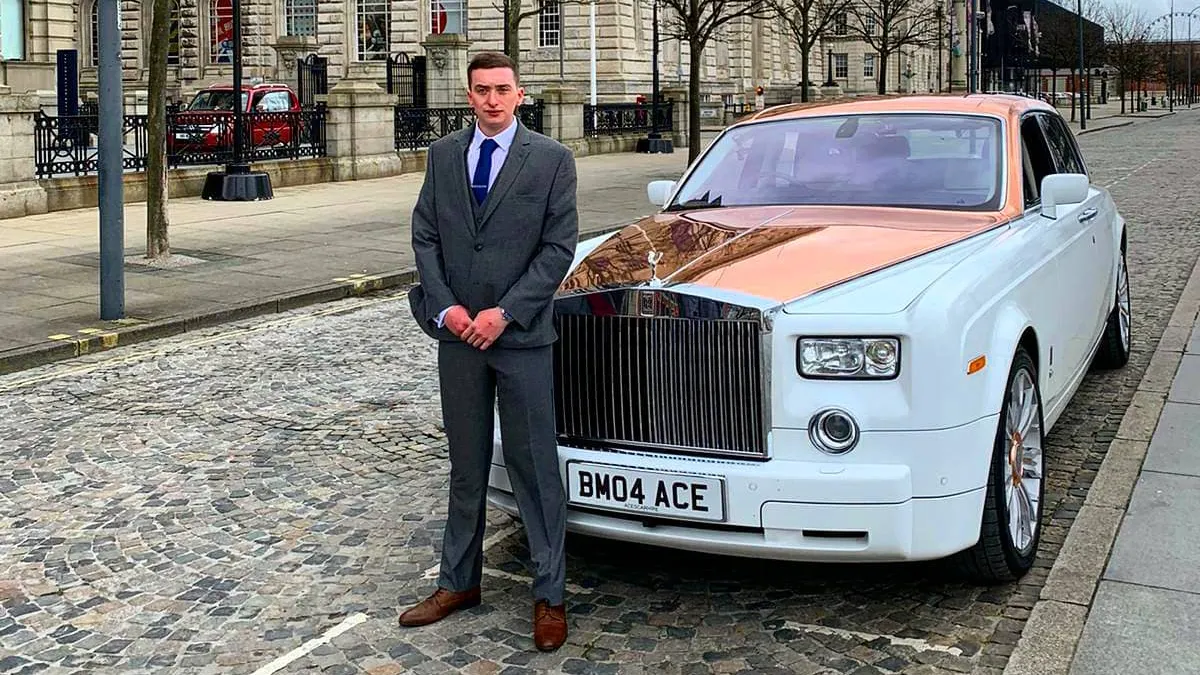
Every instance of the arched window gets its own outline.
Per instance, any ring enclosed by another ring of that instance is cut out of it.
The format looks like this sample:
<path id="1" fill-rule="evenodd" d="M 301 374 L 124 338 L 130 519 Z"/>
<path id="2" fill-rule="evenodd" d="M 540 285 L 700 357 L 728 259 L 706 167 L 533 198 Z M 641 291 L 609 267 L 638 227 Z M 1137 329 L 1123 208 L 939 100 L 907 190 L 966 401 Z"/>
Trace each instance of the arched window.
<path id="1" fill-rule="evenodd" d="M 355 25 L 358 60 L 386 60 L 390 49 L 390 0 L 356 0 L 355 6 L 356 16 Z"/>
<path id="2" fill-rule="evenodd" d="M 317 0 L 284 0 L 285 34 L 289 36 L 317 36 Z"/>
<path id="3" fill-rule="evenodd" d="M 213 64 L 231 64 L 233 60 L 233 9 L 232 0 L 209 0 L 209 20 L 208 24 L 209 34 L 209 62 Z"/>
<path id="4" fill-rule="evenodd" d="M 0 0 L 0 60 L 21 60 L 25 58 L 25 47 L 24 40 L 25 36 L 24 7 L 25 0 Z"/>
<path id="5" fill-rule="evenodd" d="M 178 65 L 180 61 L 180 0 L 171 0 L 170 5 L 170 16 L 168 30 L 168 48 L 167 61 L 169 65 Z"/>

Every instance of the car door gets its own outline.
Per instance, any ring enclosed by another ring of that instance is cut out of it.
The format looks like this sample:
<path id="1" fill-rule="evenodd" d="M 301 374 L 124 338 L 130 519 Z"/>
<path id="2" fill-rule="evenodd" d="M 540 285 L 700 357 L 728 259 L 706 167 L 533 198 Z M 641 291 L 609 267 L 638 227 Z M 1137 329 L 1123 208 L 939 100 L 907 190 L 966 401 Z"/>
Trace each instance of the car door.
<path id="1" fill-rule="evenodd" d="M 1073 329 L 1070 322 L 1063 320 L 1064 308 L 1071 303 L 1071 291 L 1063 283 L 1064 260 L 1069 254 L 1074 228 L 1066 227 L 1063 219 L 1049 219 L 1043 215 L 1040 191 L 1043 178 L 1057 171 L 1038 120 L 1030 114 L 1022 117 L 1020 126 L 1022 165 L 1013 169 L 1022 172 L 1024 209 L 1019 227 L 1014 228 L 1014 235 L 1021 238 L 1016 256 L 1010 263 L 1016 278 L 1020 281 L 1019 300 L 1038 334 L 1041 389 L 1046 406 L 1051 407 L 1064 392 L 1069 379 L 1070 345 Z"/>
<path id="2" fill-rule="evenodd" d="M 1107 207 L 1102 191 L 1092 188 L 1077 217 L 1080 227 L 1081 247 L 1089 251 L 1088 262 L 1079 279 L 1081 285 L 1078 289 L 1081 298 L 1091 309 L 1090 320 L 1084 324 L 1079 337 L 1084 341 L 1085 356 L 1099 336 L 1113 304 L 1111 289 L 1115 275 L 1115 249 L 1112 234 L 1115 214 Z M 1074 136 L 1059 115 L 1044 114 L 1040 116 L 1052 154 L 1060 172 L 1089 174 Z"/>

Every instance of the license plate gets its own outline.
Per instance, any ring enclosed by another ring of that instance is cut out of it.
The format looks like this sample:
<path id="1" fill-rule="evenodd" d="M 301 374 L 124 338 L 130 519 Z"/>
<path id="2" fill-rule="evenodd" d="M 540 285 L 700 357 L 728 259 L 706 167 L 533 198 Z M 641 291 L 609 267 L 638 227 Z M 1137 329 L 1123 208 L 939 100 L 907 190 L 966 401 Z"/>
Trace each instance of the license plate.
<path id="1" fill-rule="evenodd" d="M 192 138 L 191 134 L 184 132 L 180 132 L 175 134 L 176 140 L 183 141 L 188 141 Z"/>
<path id="2" fill-rule="evenodd" d="M 683 474 L 653 472 L 609 465 L 568 462 L 568 498 L 570 503 L 657 516 L 697 520 L 724 521 L 724 480 L 712 477 Z"/>

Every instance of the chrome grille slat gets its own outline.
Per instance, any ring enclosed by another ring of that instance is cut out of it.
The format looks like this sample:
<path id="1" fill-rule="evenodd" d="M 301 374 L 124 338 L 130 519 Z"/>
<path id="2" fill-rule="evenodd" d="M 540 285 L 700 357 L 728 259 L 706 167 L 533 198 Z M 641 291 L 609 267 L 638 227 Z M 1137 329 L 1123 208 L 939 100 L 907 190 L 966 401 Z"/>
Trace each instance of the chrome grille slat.
<path id="1" fill-rule="evenodd" d="M 704 454 L 763 458 L 766 454 L 766 428 L 762 397 L 764 337 L 757 321 L 576 314 L 555 314 L 559 337 L 555 345 L 555 391 L 558 435 L 564 442 L 592 447 L 639 448 L 671 453 Z"/>

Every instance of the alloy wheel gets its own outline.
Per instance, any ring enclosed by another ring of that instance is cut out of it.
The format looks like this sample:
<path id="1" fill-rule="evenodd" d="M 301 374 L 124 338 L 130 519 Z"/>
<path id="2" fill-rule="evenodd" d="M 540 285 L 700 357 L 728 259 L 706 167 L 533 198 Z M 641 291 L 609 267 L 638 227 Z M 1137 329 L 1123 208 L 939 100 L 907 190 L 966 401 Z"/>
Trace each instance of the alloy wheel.
<path id="1" fill-rule="evenodd" d="M 1006 437 L 1009 442 L 1007 457 L 1007 479 L 1005 483 L 1005 504 L 1009 533 L 1013 547 L 1024 556 L 1033 544 L 1039 525 L 1041 486 L 1043 478 L 1043 438 L 1040 405 L 1031 372 L 1023 367 L 1015 375 L 1006 409 Z"/>

